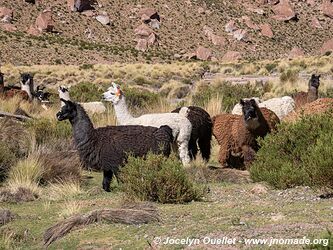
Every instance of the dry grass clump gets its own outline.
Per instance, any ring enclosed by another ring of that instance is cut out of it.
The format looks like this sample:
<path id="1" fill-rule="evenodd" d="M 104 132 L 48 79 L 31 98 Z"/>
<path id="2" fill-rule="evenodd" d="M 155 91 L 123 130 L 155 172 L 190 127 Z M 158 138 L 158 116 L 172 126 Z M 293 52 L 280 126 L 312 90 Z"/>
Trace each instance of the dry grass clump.
<path id="1" fill-rule="evenodd" d="M 69 218 L 59 222 L 55 225 L 47 229 L 44 234 L 44 246 L 49 246 L 53 242 L 58 239 L 63 237 L 67 234 L 73 230 L 77 229 L 79 227 L 86 226 L 93 223 L 97 223 L 102 221 L 106 221 L 110 223 L 135 224 L 145 224 L 151 222 L 158 222 L 159 218 L 158 211 L 156 207 L 152 207 L 150 204 L 146 206 L 141 205 L 137 208 L 134 206 L 130 208 L 111 209 L 107 209 L 95 210 L 85 214 L 73 216 Z"/>
<path id="2" fill-rule="evenodd" d="M 1 209 L 0 212 L 0 226 L 1 226 L 8 223 L 9 222 L 13 220 L 13 219 L 17 216 L 10 211 L 11 210 L 5 209 Z"/>
<path id="3" fill-rule="evenodd" d="M 64 218 L 64 219 L 74 215 L 78 214 L 82 208 L 82 204 L 81 206 L 80 202 L 73 200 L 68 200 L 63 203 L 62 208 L 59 214 L 60 217 Z"/>
<path id="4" fill-rule="evenodd" d="M 46 192 L 47 196 L 46 198 L 50 200 L 59 200 L 72 198 L 79 195 L 84 193 L 78 181 L 64 181 L 60 180 L 56 183 L 50 183 L 50 184 L 47 188 Z"/>

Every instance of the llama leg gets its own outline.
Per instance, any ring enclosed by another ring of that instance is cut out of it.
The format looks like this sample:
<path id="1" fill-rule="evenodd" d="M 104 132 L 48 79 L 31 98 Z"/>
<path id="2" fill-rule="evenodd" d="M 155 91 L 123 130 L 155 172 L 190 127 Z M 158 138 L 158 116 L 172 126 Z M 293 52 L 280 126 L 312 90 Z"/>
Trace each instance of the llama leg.
<path id="1" fill-rule="evenodd" d="M 103 174 L 103 182 L 102 184 L 103 188 L 106 192 L 110 192 L 110 184 L 113 176 L 113 172 L 111 171 L 104 171 Z"/>
<path id="2" fill-rule="evenodd" d="M 184 165 L 185 165 L 189 164 L 190 160 L 188 149 L 189 145 L 190 135 L 190 130 L 188 134 L 186 129 L 185 131 L 181 129 L 179 134 L 177 138 L 177 140 L 179 151 L 180 158 L 183 164 Z"/>
<path id="3" fill-rule="evenodd" d="M 211 136 L 203 136 L 199 138 L 198 143 L 201 153 L 203 159 L 208 162 L 210 157 L 211 151 Z"/>
<path id="4" fill-rule="evenodd" d="M 228 166 L 227 162 L 228 160 L 229 152 L 227 148 L 228 147 L 220 146 L 219 153 L 219 163 L 220 163 L 222 167 L 226 167 Z"/>
<path id="5" fill-rule="evenodd" d="M 189 154 L 191 159 L 195 159 L 198 151 L 198 149 L 197 145 L 196 140 L 194 140 L 191 138 L 189 142 Z"/>
<path id="6" fill-rule="evenodd" d="M 252 148 L 246 145 L 242 147 L 242 149 L 244 160 L 244 165 L 247 170 L 249 168 L 251 163 L 254 161 L 256 153 L 256 151 Z"/>

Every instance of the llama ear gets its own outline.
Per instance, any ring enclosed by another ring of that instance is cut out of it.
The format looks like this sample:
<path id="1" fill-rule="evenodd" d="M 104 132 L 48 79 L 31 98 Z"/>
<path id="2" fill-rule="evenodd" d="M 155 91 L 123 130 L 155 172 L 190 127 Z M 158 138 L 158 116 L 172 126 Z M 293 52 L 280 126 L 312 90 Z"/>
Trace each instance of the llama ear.
<path id="1" fill-rule="evenodd" d="M 250 99 L 250 102 L 252 106 L 256 106 L 256 101 L 254 99 Z"/>
<path id="2" fill-rule="evenodd" d="M 243 99 L 240 99 L 240 100 L 239 104 L 243 106 L 244 106 L 245 103 Z"/>

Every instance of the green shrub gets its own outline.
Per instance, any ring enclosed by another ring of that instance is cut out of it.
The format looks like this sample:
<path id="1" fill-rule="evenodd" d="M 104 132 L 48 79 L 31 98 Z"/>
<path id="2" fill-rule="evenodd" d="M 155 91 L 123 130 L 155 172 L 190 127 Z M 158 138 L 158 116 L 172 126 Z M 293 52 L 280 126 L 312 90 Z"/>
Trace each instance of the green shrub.
<path id="1" fill-rule="evenodd" d="M 0 182 L 4 180 L 7 175 L 11 166 L 15 163 L 16 159 L 16 157 L 15 155 L 10 149 L 5 142 L 0 141 Z"/>
<path id="2" fill-rule="evenodd" d="M 159 96 L 158 94 L 147 91 L 139 90 L 133 89 L 135 88 L 124 88 L 124 94 L 126 97 L 126 101 L 128 106 L 133 109 L 139 109 L 156 104 L 158 102 Z"/>
<path id="3" fill-rule="evenodd" d="M 268 135 L 265 139 L 260 141 L 261 147 L 257 154 L 256 159 L 250 170 L 253 181 L 265 181 L 277 188 L 288 188 L 301 185 L 312 186 L 324 186 L 333 187 L 333 173 L 332 169 L 333 163 L 333 117 L 328 113 L 323 114 L 311 116 L 305 116 L 295 123 L 291 124 L 283 123 L 280 125 L 277 133 Z"/>
<path id="4" fill-rule="evenodd" d="M 299 70 L 295 69 L 287 69 L 287 70 L 282 72 L 280 76 L 280 81 L 283 82 L 293 82 L 297 81 L 299 73 Z"/>
<path id="5" fill-rule="evenodd" d="M 31 120 L 26 123 L 26 125 L 35 135 L 37 144 L 40 144 L 47 143 L 53 139 L 68 138 L 72 135 L 72 130 L 71 126 L 69 122 L 57 122 L 56 120 L 52 120 L 45 118 L 41 118 L 37 120 Z"/>
<path id="6" fill-rule="evenodd" d="M 260 87 L 249 84 L 244 84 L 234 85 L 230 83 L 225 82 L 218 86 L 206 86 L 202 88 L 193 95 L 193 101 L 194 105 L 203 107 L 207 103 L 209 99 L 219 96 L 222 101 L 222 105 L 227 111 L 231 111 L 235 104 L 238 103 L 241 98 L 257 97 L 261 97 L 264 93 L 264 89 L 260 86 Z"/>
<path id="7" fill-rule="evenodd" d="M 70 91 L 72 100 L 78 102 L 85 102 L 100 101 L 103 93 L 103 89 L 98 86 L 98 85 L 86 82 L 82 82 L 71 87 Z"/>
<path id="8" fill-rule="evenodd" d="M 129 198 L 136 198 L 140 200 L 151 201 L 155 201 L 163 203 L 180 203 L 189 202 L 193 200 L 200 200 L 203 194 L 203 190 L 196 186 L 188 177 L 180 161 L 174 157 L 166 158 L 160 155 L 148 154 L 146 159 L 141 158 L 137 158 L 130 156 L 126 165 L 121 171 L 120 178 L 122 181 L 122 188 Z"/>

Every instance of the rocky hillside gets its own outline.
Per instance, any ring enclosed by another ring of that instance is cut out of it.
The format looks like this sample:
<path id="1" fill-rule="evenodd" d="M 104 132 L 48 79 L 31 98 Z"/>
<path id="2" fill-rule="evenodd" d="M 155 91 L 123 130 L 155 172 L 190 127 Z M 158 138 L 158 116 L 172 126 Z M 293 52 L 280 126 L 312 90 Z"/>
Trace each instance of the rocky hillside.
<path id="1" fill-rule="evenodd" d="M 152 1 L 106 0 L 90 1 L 64 0 L 2 0 L 0 4 L 0 62 L 18 65 L 45 64 L 59 64 L 110 63 L 115 61 L 126 62 L 143 61 L 147 62 L 154 61 L 167 62 L 173 60 L 187 60 L 193 58 L 202 60 L 225 61 L 239 59 L 272 59 L 290 56 L 325 54 L 333 49 L 332 33 L 333 29 L 333 3 L 328 0 L 235 0 L 231 1 L 221 0 Z"/>

